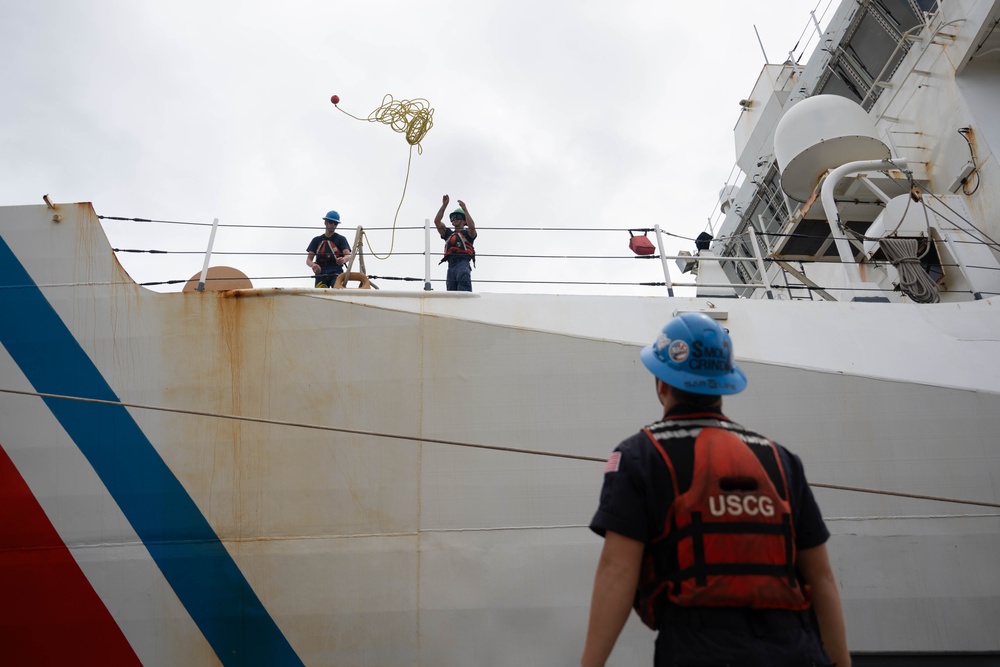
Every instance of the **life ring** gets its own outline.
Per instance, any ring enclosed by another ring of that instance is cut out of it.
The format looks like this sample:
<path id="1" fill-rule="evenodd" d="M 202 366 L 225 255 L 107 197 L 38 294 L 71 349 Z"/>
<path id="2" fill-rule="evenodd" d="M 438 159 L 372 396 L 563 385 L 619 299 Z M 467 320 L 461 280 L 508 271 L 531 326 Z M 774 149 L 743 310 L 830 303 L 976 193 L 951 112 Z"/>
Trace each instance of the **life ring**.
<path id="1" fill-rule="evenodd" d="M 341 289 L 346 288 L 346 283 L 349 281 L 356 280 L 360 282 L 359 289 L 371 289 L 372 287 L 370 280 L 365 274 L 358 272 L 351 272 L 350 274 L 342 273 L 338 275 L 333 286 L 334 288 Z"/>

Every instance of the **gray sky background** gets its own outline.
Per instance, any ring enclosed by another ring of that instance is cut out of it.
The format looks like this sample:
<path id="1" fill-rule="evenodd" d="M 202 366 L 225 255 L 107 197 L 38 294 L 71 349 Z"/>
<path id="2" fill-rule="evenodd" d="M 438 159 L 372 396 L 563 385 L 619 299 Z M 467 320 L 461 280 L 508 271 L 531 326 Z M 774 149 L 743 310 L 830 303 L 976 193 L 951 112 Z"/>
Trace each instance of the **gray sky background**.
<path id="1" fill-rule="evenodd" d="M 253 278 L 255 286 L 311 287 L 303 251 L 329 208 L 342 213 L 341 232 L 353 241 L 354 227 L 389 228 L 403 196 L 397 226 L 414 227 L 433 217 L 444 193 L 465 201 L 480 230 L 474 283 L 476 291 L 635 294 L 663 293 L 663 288 L 492 283 L 511 280 L 606 282 L 663 281 L 659 261 L 631 259 L 626 229 L 655 225 L 680 236 L 695 237 L 717 213 L 716 198 L 735 164 L 733 129 L 739 117 L 738 100 L 749 95 L 765 61 L 754 26 L 772 63 L 783 62 L 808 27 L 810 10 L 829 19 L 828 0 L 704 0 L 700 2 L 508 0 L 355 3 L 288 0 L 282 2 L 2 0 L 0 9 L 0 205 L 36 204 L 47 193 L 56 202 L 91 201 L 99 215 L 232 224 L 310 226 L 314 229 L 222 229 L 215 242 L 218 252 L 291 253 L 240 257 L 219 254 L 212 263 L 236 266 Z M 410 148 L 404 136 L 383 125 L 352 120 L 329 102 L 338 93 L 342 110 L 366 118 L 389 93 L 397 100 L 425 98 L 434 110 L 433 126 L 413 155 L 405 197 L 403 191 Z M 204 252 L 210 234 L 206 227 L 105 222 L 113 247 Z M 121 255 L 126 267 L 139 282 L 185 279 L 201 270 L 201 255 Z M 403 255 L 424 250 L 424 232 L 397 230 L 390 259 L 365 258 L 369 275 L 423 277 L 423 258 Z M 491 255 L 608 255 L 608 260 L 534 260 Z M 390 231 L 370 231 L 367 238 L 380 256 L 390 251 Z M 445 267 L 437 264 L 443 243 L 433 236 L 432 278 L 444 279 Z M 541 228 L 621 229 L 615 233 L 512 230 Z M 420 290 L 423 282 L 380 281 L 381 288 Z M 693 249 L 693 243 L 670 237 L 666 252 Z M 263 276 L 302 276 L 293 280 L 265 280 Z"/>

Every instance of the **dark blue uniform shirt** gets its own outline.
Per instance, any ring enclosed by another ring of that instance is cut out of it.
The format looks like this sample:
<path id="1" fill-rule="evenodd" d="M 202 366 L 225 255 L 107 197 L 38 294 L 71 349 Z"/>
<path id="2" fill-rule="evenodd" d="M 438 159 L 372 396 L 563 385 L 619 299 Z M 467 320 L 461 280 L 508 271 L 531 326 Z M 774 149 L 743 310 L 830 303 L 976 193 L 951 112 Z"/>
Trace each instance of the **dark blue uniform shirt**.
<path id="1" fill-rule="evenodd" d="M 812 612 L 709 607 L 682 609 L 665 601 L 656 643 L 655 662 L 657 666 L 725 664 L 759 667 L 779 667 L 805 665 L 830 665 L 829 658 L 823 651 Z M 603 537 L 609 530 L 647 544 L 648 554 L 650 540 L 662 534 L 668 510 L 676 495 L 670 473 L 661 455 L 644 432 L 639 432 L 617 446 L 617 468 L 606 471 L 598 509 L 589 527 Z M 807 481 L 801 460 L 782 446 L 775 444 L 786 476 L 797 550 L 807 549 L 824 544 L 830 535 Z M 697 412 L 700 422 L 707 411 L 679 405 L 666 416 L 678 421 Z M 728 421 L 722 415 L 713 416 Z"/>

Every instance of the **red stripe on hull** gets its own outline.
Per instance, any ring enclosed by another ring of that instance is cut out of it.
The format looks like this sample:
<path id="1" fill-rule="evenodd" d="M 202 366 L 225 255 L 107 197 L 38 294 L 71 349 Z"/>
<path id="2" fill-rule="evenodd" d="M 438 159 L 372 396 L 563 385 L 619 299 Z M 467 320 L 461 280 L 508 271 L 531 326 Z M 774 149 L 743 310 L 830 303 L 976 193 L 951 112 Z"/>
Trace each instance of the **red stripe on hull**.
<path id="1" fill-rule="evenodd" d="M 140 661 L 105 605 L 91 585 L 7 454 L 0 445 L 0 663 L 13 665 L 139 665 Z"/>

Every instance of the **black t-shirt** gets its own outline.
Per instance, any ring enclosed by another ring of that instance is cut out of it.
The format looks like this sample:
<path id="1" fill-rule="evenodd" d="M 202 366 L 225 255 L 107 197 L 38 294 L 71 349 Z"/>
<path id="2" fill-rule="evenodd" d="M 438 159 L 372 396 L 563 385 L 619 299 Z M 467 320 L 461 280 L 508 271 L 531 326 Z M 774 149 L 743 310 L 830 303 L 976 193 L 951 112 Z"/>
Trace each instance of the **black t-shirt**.
<path id="1" fill-rule="evenodd" d="M 343 253 L 350 253 L 351 247 L 345 236 L 335 233 L 330 237 L 323 235 L 318 236 L 312 239 L 307 248 L 307 251 L 316 254 L 320 244 L 324 241 L 332 241 L 335 246 Z M 333 261 L 329 262 L 320 262 L 318 258 L 316 260 L 321 266 L 321 274 L 338 274 L 343 271 L 342 266 Z"/>

